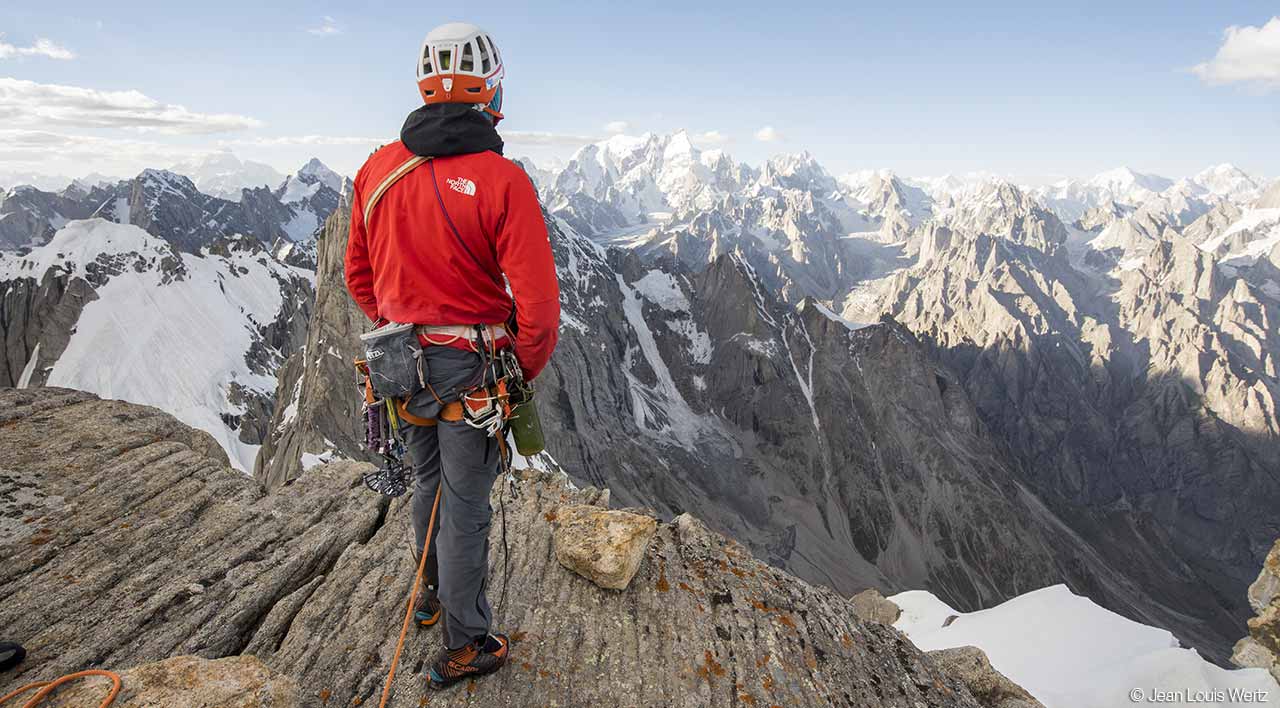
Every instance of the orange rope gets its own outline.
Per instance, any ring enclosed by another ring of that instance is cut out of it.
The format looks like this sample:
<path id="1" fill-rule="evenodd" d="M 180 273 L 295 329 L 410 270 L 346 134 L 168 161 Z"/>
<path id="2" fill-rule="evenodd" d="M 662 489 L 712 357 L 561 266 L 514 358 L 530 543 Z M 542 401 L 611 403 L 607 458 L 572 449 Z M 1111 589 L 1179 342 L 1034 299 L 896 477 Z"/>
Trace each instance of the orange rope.
<path id="1" fill-rule="evenodd" d="M 421 550 L 416 576 L 410 594 L 404 620 L 388 675 L 384 687 L 379 708 L 385 708 L 390 694 L 391 688 L 408 630 L 413 616 L 418 592 L 420 588 L 440 500 L 443 484 L 443 475 L 438 484 L 437 490 L 433 504 L 423 548 Z M 106 703 L 100 708 L 108 708 Z"/>
<path id="2" fill-rule="evenodd" d="M 49 682 L 36 682 L 23 686 L 0 698 L 0 705 L 17 696 L 34 689 L 40 689 L 22 708 L 34 708 L 42 702 L 60 686 L 68 682 L 81 678 L 92 676 L 105 676 L 112 681 L 112 688 L 98 708 L 109 708 L 112 704 L 120 691 L 122 685 L 120 676 L 115 672 L 94 669 L 82 671 L 66 675 Z"/>

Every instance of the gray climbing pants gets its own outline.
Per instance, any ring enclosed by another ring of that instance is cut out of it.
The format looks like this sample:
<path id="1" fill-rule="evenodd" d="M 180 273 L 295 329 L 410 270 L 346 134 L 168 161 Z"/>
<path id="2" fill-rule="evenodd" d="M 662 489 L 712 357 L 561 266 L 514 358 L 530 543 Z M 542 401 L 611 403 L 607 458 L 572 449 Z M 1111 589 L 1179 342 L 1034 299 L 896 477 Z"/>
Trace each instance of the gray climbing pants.
<path id="1" fill-rule="evenodd" d="M 421 553 L 437 488 L 442 487 L 435 528 L 427 548 L 426 583 L 435 586 L 444 609 L 444 629 L 446 645 L 454 650 L 491 631 L 491 609 L 486 596 L 489 541 L 492 511 L 489 494 L 501 468 L 497 440 L 463 422 L 440 421 L 436 426 L 405 425 L 404 437 L 415 477 L 411 507 L 416 550 Z M 444 401 L 457 400 L 456 386 L 479 370 L 479 357 L 473 353 L 432 346 L 428 350 L 429 380 Z M 409 413 L 431 419 L 440 413 L 434 397 L 419 395 L 409 402 Z"/>

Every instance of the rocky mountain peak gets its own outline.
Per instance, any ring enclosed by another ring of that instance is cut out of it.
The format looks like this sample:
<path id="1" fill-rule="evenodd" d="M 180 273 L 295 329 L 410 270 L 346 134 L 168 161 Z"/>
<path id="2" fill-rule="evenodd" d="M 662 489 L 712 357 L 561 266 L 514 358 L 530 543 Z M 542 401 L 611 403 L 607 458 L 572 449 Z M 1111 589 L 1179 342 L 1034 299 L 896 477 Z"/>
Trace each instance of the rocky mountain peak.
<path id="1" fill-rule="evenodd" d="M 1248 592 L 1249 604 L 1255 615 L 1248 620 L 1249 635 L 1239 641 L 1234 647 L 1232 659 L 1236 665 L 1248 668 L 1260 668 L 1268 670 L 1276 680 L 1280 682 L 1280 539 L 1278 539 L 1267 555 L 1257 579 L 1250 586 Z"/>
<path id="2" fill-rule="evenodd" d="M 305 181 L 316 180 L 324 184 L 336 192 L 342 192 L 343 178 L 318 159 L 313 157 L 296 173 L 297 177 Z"/>
<path id="3" fill-rule="evenodd" d="M 690 158 L 696 155 L 700 152 L 694 146 L 690 137 L 685 129 L 679 129 L 671 134 L 667 140 L 663 152 L 664 159 L 669 160 L 680 158 Z"/>
<path id="4" fill-rule="evenodd" d="M 773 156 L 766 162 L 759 179 L 760 184 L 775 187 L 813 192 L 826 197 L 838 191 L 838 183 L 808 150 L 793 154 L 785 154 Z"/>
<path id="5" fill-rule="evenodd" d="M 1236 198 L 1256 193 L 1260 185 L 1254 178 L 1233 164 L 1223 163 L 1205 169 L 1194 176 L 1191 181 L 1214 195 L 1231 198 Z"/>
<path id="6" fill-rule="evenodd" d="M 407 497 L 390 502 L 363 489 L 357 479 L 370 467 L 348 461 L 319 466 L 293 484 L 270 494 L 229 468 L 214 441 L 156 410 L 60 389 L 0 390 L 0 445 L 12 452 L 2 480 L 26 505 L 19 511 L 9 495 L 0 498 L 0 582 L 6 593 L 0 624 L 32 652 L 18 670 L 0 675 L 0 690 L 93 665 L 118 669 L 184 655 L 238 657 L 265 701 L 298 691 L 295 699 L 275 707 L 371 704 L 379 697 L 414 568 L 403 547 L 408 529 Z M 431 705 L 658 705 L 682 708 L 760 705 L 979 708 L 960 676 L 918 650 L 892 627 L 860 619 L 856 605 L 828 588 L 813 586 L 759 560 L 688 513 L 650 526 L 656 532 L 641 548 L 637 571 L 624 590 L 604 590 L 557 562 L 557 526 L 608 506 L 608 490 L 570 487 L 559 475 L 520 470 L 513 490 L 497 484 L 492 502 L 505 521 L 493 524 L 490 559 L 495 622 L 512 636 L 512 662 L 500 672 L 468 687 L 429 696 Z M 439 648 L 438 632 L 410 633 L 390 704 L 394 708 L 423 705 L 429 698 L 419 669 Z M 189 659 L 174 659 L 165 675 L 187 675 L 186 689 L 211 694 Z M 125 634 L 59 610 L 69 604 L 134 628 Z M 213 663 L 205 667 L 214 683 L 245 678 Z M 130 689 L 145 689 L 147 671 L 134 672 Z M 129 493 L 102 494 L 103 487 Z"/>
<path id="7" fill-rule="evenodd" d="M 1203 300 L 1213 300 L 1222 295 L 1226 286 L 1225 280 L 1217 268 L 1213 255 L 1182 239 L 1174 241 L 1160 241 L 1155 243 L 1148 256 L 1140 272 L 1145 277 L 1150 277 L 1163 282 L 1167 290 L 1179 293 L 1192 295 Z"/>
<path id="8" fill-rule="evenodd" d="M 199 192 L 194 183 L 189 177 L 168 170 L 148 168 L 142 171 L 134 181 L 141 189 L 158 194 L 170 194 L 183 198 L 188 198 Z"/>
<path id="9" fill-rule="evenodd" d="M 1273 182 L 1254 204 L 1255 208 L 1263 209 L 1270 208 L 1280 208 L 1280 180 Z"/>
<path id="10" fill-rule="evenodd" d="M 1053 212 L 1042 207 L 1031 195 L 1009 182 L 993 181 L 982 186 L 971 199 L 963 200 L 939 213 L 938 218 L 955 231 L 972 235 L 988 235 L 1031 246 L 1050 254 L 1067 239 L 1066 227 Z"/>
<path id="11" fill-rule="evenodd" d="M 286 177 L 269 165 L 248 160 L 242 160 L 229 150 L 219 150 L 206 155 L 179 163 L 169 169 L 174 172 L 189 176 L 200 190 L 206 194 L 231 201 L 239 201 L 242 190 L 264 187 L 273 187 L 281 183 Z"/>
<path id="12" fill-rule="evenodd" d="M 1135 188 L 1157 193 L 1173 186 L 1173 181 L 1167 178 L 1156 175 L 1140 173 L 1128 167 L 1122 166 L 1098 173 L 1089 179 L 1085 184 L 1117 194 L 1131 193 Z"/>

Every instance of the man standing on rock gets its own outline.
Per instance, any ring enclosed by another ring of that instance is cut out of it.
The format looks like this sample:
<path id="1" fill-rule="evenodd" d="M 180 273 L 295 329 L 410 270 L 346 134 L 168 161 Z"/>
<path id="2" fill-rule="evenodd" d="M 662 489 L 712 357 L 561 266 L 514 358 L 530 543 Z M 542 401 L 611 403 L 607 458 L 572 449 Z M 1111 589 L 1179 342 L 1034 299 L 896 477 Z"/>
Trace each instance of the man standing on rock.
<path id="1" fill-rule="evenodd" d="M 404 405 L 405 439 L 414 471 L 413 515 L 415 564 L 426 546 L 426 567 L 416 617 L 421 625 L 433 625 L 443 616 L 446 649 L 430 669 L 430 684 L 437 688 L 498 670 L 508 658 L 508 637 L 491 632 L 491 610 L 486 596 L 491 488 L 501 469 L 497 439 L 459 419 L 459 397 L 475 386 L 493 384 L 487 354 L 513 346 L 525 381 L 532 381 L 545 366 L 558 340 L 559 290 L 547 229 L 534 187 L 520 166 L 502 156 L 503 142 L 494 128 L 502 118 L 503 60 L 491 37 L 474 24 L 450 23 L 430 31 L 417 58 L 419 94 L 427 104 L 408 115 L 399 140 L 371 155 L 355 179 L 350 234 L 345 263 L 348 289 L 359 306 L 375 322 L 415 323 L 424 350 L 426 387 Z M 432 539 L 426 539 L 433 503 L 443 481 Z"/>

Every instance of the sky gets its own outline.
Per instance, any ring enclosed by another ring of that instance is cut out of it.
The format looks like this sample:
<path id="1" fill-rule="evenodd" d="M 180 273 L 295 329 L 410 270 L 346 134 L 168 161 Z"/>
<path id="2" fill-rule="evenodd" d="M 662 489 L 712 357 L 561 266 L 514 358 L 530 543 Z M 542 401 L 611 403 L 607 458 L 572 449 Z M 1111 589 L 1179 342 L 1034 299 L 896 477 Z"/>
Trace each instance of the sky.
<path id="1" fill-rule="evenodd" d="M 534 3 L 493 0 L 474 6 L 414 2 L 112 2 L 9 2 L 0 7 L 0 174 L 28 172 L 77 176 L 95 172 L 121 177 L 222 149 L 291 173 L 313 155 L 345 174 L 353 174 L 372 149 L 395 138 L 406 114 L 418 106 L 413 67 L 425 32 L 440 23 L 461 20 L 478 23 L 496 39 L 506 64 L 504 136 L 509 156 L 529 156 L 541 164 L 563 162 L 581 145 L 615 134 L 687 130 L 698 146 L 723 148 L 737 159 L 757 164 L 773 154 L 809 150 L 833 173 L 883 167 L 911 177 L 982 171 L 1032 181 L 1081 177 L 1122 165 L 1177 178 L 1225 161 L 1267 178 L 1280 176 L 1280 11 L 1274 0 L 1205 2 L 955 3 L 752 2 Z"/>

